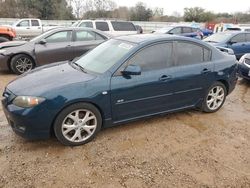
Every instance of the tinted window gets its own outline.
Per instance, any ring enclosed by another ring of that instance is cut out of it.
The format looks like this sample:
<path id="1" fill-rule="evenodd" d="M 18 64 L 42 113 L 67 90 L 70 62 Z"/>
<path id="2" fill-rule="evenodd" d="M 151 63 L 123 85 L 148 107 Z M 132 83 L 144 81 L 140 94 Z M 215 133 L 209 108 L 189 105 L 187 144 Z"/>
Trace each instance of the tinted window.
<path id="1" fill-rule="evenodd" d="M 109 28 L 107 22 L 96 22 L 96 29 L 103 31 L 109 31 Z"/>
<path id="2" fill-rule="evenodd" d="M 208 48 L 203 48 L 204 58 L 205 63 L 206 62 L 211 60 L 211 50 L 207 49 Z"/>
<path id="3" fill-rule="evenodd" d="M 84 27 L 93 28 L 93 23 L 91 22 L 82 22 L 80 25 L 80 27 Z"/>
<path id="4" fill-rule="evenodd" d="M 39 26 L 39 24 L 38 20 L 31 20 L 32 27 L 33 26 Z"/>
<path id="5" fill-rule="evenodd" d="M 171 32 L 168 33 L 177 34 L 175 35 L 181 34 L 181 27 L 176 27 L 178 28 L 175 28 L 169 31 Z"/>
<path id="6" fill-rule="evenodd" d="M 192 31 L 192 29 L 188 27 L 183 27 L 183 33 L 191 33 Z"/>
<path id="7" fill-rule="evenodd" d="M 64 42 L 70 42 L 71 40 L 71 33 L 73 32 L 69 31 L 60 31 L 62 32 L 58 32 L 54 34 L 53 34 L 46 38 L 46 41 L 49 43 Z"/>
<path id="8" fill-rule="evenodd" d="M 76 31 L 76 41 L 84 41 L 99 40 L 104 40 L 104 38 L 98 34 L 94 32 L 90 31 Z"/>
<path id="9" fill-rule="evenodd" d="M 204 61 L 203 47 L 197 45 L 192 43 L 182 42 L 178 42 L 177 45 L 177 50 L 176 48 L 177 56 L 177 65 L 189 65 L 197 63 L 200 63 Z M 206 54 L 207 57 L 205 58 L 209 58 L 208 56 L 210 55 Z"/>
<path id="10" fill-rule="evenodd" d="M 193 31 L 191 32 L 199 32 L 199 29 L 195 28 L 190 29 Z"/>
<path id="11" fill-rule="evenodd" d="M 250 42 L 250 34 L 246 34 L 246 41 L 249 42 Z"/>
<path id="12" fill-rule="evenodd" d="M 30 20 L 26 20 L 22 21 L 16 26 L 21 27 L 29 27 L 30 26 L 29 21 Z"/>
<path id="13" fill-rule="evenodd" d="M 136 31 L 136 29 L 134 25 L 132 24 L 134 23 L 129 22 L 125 22 L 111 21 L 111 23 L 115 31 Z"/>
<path id="14" fill-rule="evenodd" d="M 173 66 L 173 60 L 172 55 L 173 47 L 172 43 L 161 43 L 163 44 L 158 44 L 145 48 L 140 51 L 134 56 L 129 60 L 127 64 L 139 65 L 141 67 L 142 71 L 148 71 L 160 69 L 168 67 Z"/>
<path id="15" fill-rule="evenodd" d="M 245 34 L 239 34 L 237 35 L 233 37 L 232 36 L 231 42 L 240 43 L 241 42 L 245 42 Z"/>

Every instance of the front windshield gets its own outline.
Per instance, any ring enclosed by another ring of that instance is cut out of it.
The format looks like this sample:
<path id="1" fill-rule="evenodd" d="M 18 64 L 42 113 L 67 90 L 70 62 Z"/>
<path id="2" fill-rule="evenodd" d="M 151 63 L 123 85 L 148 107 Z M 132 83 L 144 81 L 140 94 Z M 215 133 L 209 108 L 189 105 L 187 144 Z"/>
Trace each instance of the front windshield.
<path id="1" fill-rule="evenodd" d="M 226 40 L 232 36 L 232 34 L 228 33 L 217 33 L 215 34 L 214 34 L 204 39 L 205 42 L 211 42 L 218 43 L 226 41 Z"/>
<path id="2" fill-rule="evenodd" d="M 157 29 L 154 33 L 164 34 L 171 30 L 172 29 L 174 28 L 172 27 L 166 27 L 162 28 L 158 30 Z"/>
<path id="3" fill-rule="evenodd" d="M 103 43 L 85 55 L 75 62 L 77 64 L 87 71 L 89 71 L 99 73 L 103 73 L 105 72 L 121 59 L 130 51 L 135 47 L 135 44 L 133 44 L 128 42 L 112 39 L 105 42 Z"/>

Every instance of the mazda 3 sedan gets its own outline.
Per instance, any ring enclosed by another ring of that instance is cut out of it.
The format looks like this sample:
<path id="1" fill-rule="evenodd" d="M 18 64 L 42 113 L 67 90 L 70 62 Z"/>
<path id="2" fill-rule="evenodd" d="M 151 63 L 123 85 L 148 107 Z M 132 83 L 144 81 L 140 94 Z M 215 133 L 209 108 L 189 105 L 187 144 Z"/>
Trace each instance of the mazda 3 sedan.
<path id="1" fill-rule="evenodd" d="M 215 112 L 221 108 L 228 94 L 232 92 L 237 80 L 237 68 L 235 56 L 225 54 L 210 45 L 195 39 L 177 36 L 165 35 L 142 34 L 120 37 L 108 40 L 75 61 L 47 65 L 33 70 L 8 84 L 3 94 L 2 105 L 8 121 L 15 133 L 29 139 L 47 138 L 54 133 L 61 143 L 72 146 L 84 144 L 92 140 L 100 129 L 151 116 L 195 108 L 199 108 L 205 112 Z"/>

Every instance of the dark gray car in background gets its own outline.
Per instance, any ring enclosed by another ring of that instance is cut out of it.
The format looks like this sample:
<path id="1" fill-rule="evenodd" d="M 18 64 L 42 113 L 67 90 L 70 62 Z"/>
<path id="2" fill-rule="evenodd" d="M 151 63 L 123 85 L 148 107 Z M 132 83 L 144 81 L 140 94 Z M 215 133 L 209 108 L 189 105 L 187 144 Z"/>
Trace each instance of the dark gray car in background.
<path id="1" fill-rule="evenodd" d="M 58 28 L 46 32 L 43 34 L 29 41 L 14 41 L 2 43 L 0 45 L 0 71 L 4 71 L 9 70 L 17 74 L 21 74 L 30 70 L 37 66 L 38 66 L 55 62 L 70 60 L 82 55 L 88 51 L 92 49 L 104 41 L 110 38 L 109 35 L 98 30 L 93 29 L 89 28 Z"/>

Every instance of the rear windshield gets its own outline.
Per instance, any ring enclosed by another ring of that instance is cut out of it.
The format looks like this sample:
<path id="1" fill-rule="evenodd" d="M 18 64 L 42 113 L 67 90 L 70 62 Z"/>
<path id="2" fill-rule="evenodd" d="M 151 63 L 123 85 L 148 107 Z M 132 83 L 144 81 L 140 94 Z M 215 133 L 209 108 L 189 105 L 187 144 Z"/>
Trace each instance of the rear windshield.
<path id="1" fill-rule="evenodd" d="M 133 23 L 129 22 L 123 22 L 115 21 L 111 21 L 111 23 L 115 31 L 136 31 L 136 29 Z"/>

